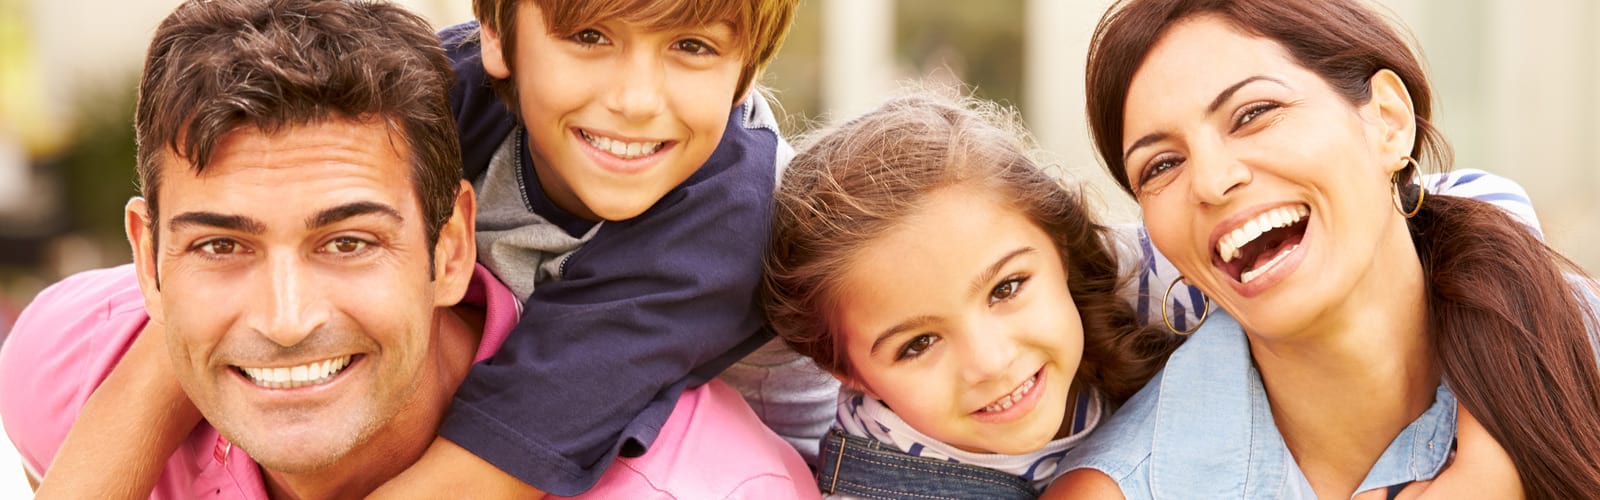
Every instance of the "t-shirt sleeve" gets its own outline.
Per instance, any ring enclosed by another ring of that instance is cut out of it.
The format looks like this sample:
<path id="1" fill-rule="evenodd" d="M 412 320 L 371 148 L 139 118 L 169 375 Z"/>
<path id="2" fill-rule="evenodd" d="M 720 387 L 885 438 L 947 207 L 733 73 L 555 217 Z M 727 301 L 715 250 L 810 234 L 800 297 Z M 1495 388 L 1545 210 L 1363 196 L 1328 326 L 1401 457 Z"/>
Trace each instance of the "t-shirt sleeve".
<path id="1" fill-rule="evenodd" d="M 74 275 L 42 291 L 22 313 L 0 351 L 0 418 L 26 469 L 36 477 L 42 477 L 88 397 L 109 372 L 144 323 L 142 302 L 136 302 L 138 293 L 131 266 Z"/>
<path id="2" fill-rule="evenodd" d="M 642 215 L 629 220 L 603 223 L 593 238 L 561 265 L 561 279 L 539 283 L 527 301 L 520 322 L 495 356 L 472 367 L 439 434 L 533 486 L 552 494 L 570 496 L 589 489 L 617 455 L 638 456 L 651 444 L 684 388 L 702 385 L 769 338 L 754 302 L 770 221 L 777 137 L 774 131 L 743 127 L 746 105 L 735 109 L 721 143 L 704 166 Z"/>
<path id="3" fill-rule="evenodd" d="M 1542 230 L 1530 198 L 1524 188 L 1511 179 L 1480 170 L 1472 169 L 1459 169 L 1443 174 L 1433 174 L 1425 176 L 1423 181 L 1429 188 L 1429 192 L 1446 195 L 1468 198 L 1493 204 L 1509 213 L 1525 225 L 1538 237 L 1543 238 Z"/>

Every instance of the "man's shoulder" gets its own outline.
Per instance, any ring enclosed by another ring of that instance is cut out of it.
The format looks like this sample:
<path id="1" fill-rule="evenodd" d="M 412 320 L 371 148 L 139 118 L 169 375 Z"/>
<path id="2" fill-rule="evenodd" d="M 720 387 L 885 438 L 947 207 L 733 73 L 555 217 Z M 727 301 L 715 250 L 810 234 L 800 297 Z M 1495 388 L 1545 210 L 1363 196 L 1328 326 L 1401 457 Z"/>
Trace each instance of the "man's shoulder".
<path id="1" fill-rule="evenodd" d="M 23 312 L 0 352 L 0 410 L 7 432 L 30 470 L 37 472 L 47 465 L 85 401 L 123 354 L 132 340 L 148 321 L 133 266 L 126 266 L 84 272 L 67 278 L 42 291 Z"/>

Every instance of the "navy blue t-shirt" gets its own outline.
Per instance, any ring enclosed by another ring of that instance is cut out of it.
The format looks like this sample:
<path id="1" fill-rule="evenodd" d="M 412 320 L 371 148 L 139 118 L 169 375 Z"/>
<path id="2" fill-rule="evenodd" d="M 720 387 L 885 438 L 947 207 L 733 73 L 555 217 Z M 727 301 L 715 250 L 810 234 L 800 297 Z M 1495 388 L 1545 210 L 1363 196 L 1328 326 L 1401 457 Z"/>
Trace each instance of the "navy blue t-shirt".
<path id="1" fill-rule="evenodd" d="M 604 223 L 590 241 L 568 258 L 557 280 L 538 283 L 525 305 L 523 316 L 497 354 L 472 368 L 438 433 L 534 487 L 551 494 L 569 496 L 589 490 L 617 455 L 638 456 L 652 443 L 683 390 L 703 384 L 771 338 L 754 300 L 769 231 L 779 138 L 771 128 L 746 128 L 748 105 L 733 108 L 724 136 L 708 161 L 644 213 L 631 219 Z M 440 33 L 458 76 L 450 94 L 462 145 L 465 175 L 471 180 L 481 175 L 507 136 L 520 129 L 490 87 L 480 59 L 476 22 L 446 28 Z M 541 190 L 531 163 L 520 165 L 528 181 L 527 195 L 534 212 L 570 232 L 584 233 L 593 225 L 556 207 Z"/>

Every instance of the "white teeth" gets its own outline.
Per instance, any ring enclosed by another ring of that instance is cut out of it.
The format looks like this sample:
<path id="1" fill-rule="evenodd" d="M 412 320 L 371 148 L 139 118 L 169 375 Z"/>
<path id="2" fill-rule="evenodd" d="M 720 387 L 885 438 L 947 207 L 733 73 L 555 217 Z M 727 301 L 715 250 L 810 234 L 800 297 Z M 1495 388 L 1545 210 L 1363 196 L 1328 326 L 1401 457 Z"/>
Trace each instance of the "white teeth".
<path id="1" fill-rule="evenodd" d="M 330 380 L 350 363 L 351 355 L 290 367 L 265 368 L 237 367 L 258 386 L 271 389 L 287 389 L 324 383 Z"/>
<path id="2" fill-rule="evenodd" d="M 1290 207 L 1282 207 L 1265 212 L 1220 238 L 1218 244 L 1218 254 L 1225 263 L 1239 257 L 1243 253 L 1239 250 L 1245 245 L 1269 231 L 1276 228 L 1289 226 L 1299 222 L 1309 214 L 1309 210 L 1306 206 L 1297 205 Z"/>
<path id="3" fill-rule="evenodd" d="M 1005 396 L 988 406 L 982 409 L 983 412 L 994 412 L 1003 411 L 1009 408 L 1021 400 L 1034 386 L 1037 377 L 1031 377 L 1020 385 L 1011 393 Z"/>
<path id="4" fill-rule="evenodd" d="M 661 148 L 662 142 L 641 142 L 629 143 L 605 137 L 594 136 L 584 131 L 579 131 L 583 138 L 597 149 L 623 159 L 632 159 L 653 154 Z"/>

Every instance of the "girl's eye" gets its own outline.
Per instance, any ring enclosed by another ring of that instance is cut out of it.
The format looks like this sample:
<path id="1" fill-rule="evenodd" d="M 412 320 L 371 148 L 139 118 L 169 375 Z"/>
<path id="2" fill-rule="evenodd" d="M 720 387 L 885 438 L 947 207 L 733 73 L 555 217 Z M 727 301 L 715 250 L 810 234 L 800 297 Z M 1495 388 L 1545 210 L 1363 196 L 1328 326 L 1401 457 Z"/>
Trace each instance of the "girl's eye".
<path id="1" fill-rule="evenodd" d="M 1021 289 L 1026 280 L 1024 277 L 1014 277 L 1004 280 L 993 288 L 989 296 L 989 304 L 991 305 L 1012 299 Z"/>
<path id="2" fill-rule="evenodd" d="M 324 245 L 323 250 L 330 253 L 339 254 L 349 254 L 361 251 L 367 248 L 368 242 L 358 239 L 350 237 L 340 237 L 332 240 Z"/>
<path id="3" fill-rule="evenodd" d="M 923 353 L 935 343 L 937 338 L 933 335 L 923 334 L 912 339 L 903 346 L 897 353 L 895 360 L 898 361 L 919 356 Z"/>
<path id="4" fill-rule="evenodd" d="M 238 251 L 239 247 L 238 243 L 232 240 L 224 239 L 215 239 L 203 242 L 196 246 L 195 248 L 205 253 L 213 255 L 231 255 Z"/>
<path id="5" fill-rule="evenodd" d="M 707 44 L 700 40 L 696 39 L 686 39 L 678 41 L 674 45 L 674 49 L 694 55 L 715 55 L 718 53 Z"/>
<path id="6" fill-rule="evenodd" d="M 1277 103 L 1268 102 L 1254 103 L 1240 111 L 1233 127 L 1236 130 L 1243 126 L 1252 122 L 1263 114 L 1278 107 Z"/>
<path id="7" fill-rule="evenodd" d="M 600 45 L 608 42 L 608 39 L 601 33 L 594 29 L 584 29 L 573 35 L 571 39 L 579 44 L 588 45 Z"/>

